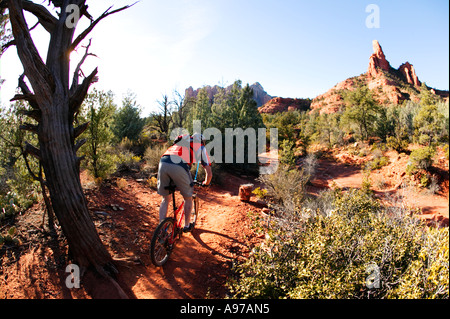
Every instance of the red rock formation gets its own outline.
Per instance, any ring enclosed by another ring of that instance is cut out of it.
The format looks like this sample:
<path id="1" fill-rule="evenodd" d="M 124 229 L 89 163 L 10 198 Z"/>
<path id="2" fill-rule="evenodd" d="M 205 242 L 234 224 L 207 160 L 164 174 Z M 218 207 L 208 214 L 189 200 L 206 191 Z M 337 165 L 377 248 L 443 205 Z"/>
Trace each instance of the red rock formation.
<path id="1" fill-rule="evenodd" d="M 374 99 L 384 105 L 395 104 L 399 104 L 408 99 L 416 102 L 420 100 L 420 89 L 421 83 L 413 67 L 408 61 L 403 64 L 396 70 L 390 66 L 378 41 L 374 39 L 373 44 L 374 51 L 369 60 L 369 65 L 367 73 L 346 80 L 341 82 L 325 93 L 318 96 L 311 102 L 311 110 L 319 110 L 320 113 L 333 113 L 345 106 L 342 96 L 343 91 L 352 90 L 365 84 L 372 91 Z M 448 91 L 444 91 L 434 90 L 435 94 L 445 99 L 449 96 Z M 410 89 L 405 83 L 411 85 Z"/>
<path id="2" fill-rule="evenodd" d="M 398 83 L 394 81 L 390 80 L 380 73 L 377 77 L 373 78 L 367 78 L 367 86 L 374 94 L 375 99 L 382 104 L 389 104 L 391 103 L 396 104 L 400 104 L 405 98 L 401 92 L 398 87 Z"/>
<path id="3" fill-rule="evenodd" d="M 398 70 L 404 75 L 408 83 L 409 83 L 417 87 L 420 87 L 421 83 L 418 79 L 417 75 L 416 75 L 414 67 L 408 61 L 400 66 Z"/>
<path id="4" fill-rule="evenodd" d="M 381 68 L 382 70 L 389 71 L 390 69 L 390 65 L 388 61 L 386 59 L 383 51 L 380 45 L 377 40 L 373 40 L 373 48 L 374 52 L 371 56 L 369 60 L 368 75 L 376 77 L 379 73 L 378 69 L 376 68 Z"/>
<path id="5" fill-rule="evenodd" d="M 299 99 L 287 98 L 275 97 L 269 101 L 259 108 L 259 113 L 267 113 L 272 114 L 280 112 L 290 111 L 297 110 L 305 110 L 309 108 L 311 101 L 308 99 Z"/>

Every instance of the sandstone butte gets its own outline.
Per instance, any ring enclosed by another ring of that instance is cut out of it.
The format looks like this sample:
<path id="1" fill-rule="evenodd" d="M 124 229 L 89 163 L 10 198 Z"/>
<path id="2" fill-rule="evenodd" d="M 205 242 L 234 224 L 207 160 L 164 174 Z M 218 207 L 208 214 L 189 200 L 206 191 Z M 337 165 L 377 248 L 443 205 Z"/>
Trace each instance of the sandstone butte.
<path id="1" fill-rule="evenodd" d="M 308 99 L 298 99 L 274 98 L 262 106 L 259 110 L 262 113 L 273 113 L 296 109 L 303 109 L 304 105 L 310 104 L 310 110 L 319 110 L 320 113 L 333 113 L 345 106 L 342 93 L 346 90 L 353 90 L 359 86 L 366 85 L 373 93 L 376 100 L 382 104 L 400 104 L 405 100 L 420 101 L 420 93 L 421 83 L 412 64 L 408 62 L 403 63 L 398 69 L 392 67 L 386 57 L 381 46 L 377 40 L 373 40 L 372 44 L 374 53 L 370 56 L 367 72 L 360 75 L 349 78 L 337 84 L 327 92 L 318 96 L 311 101 Z M 443 91 L 430 88 L 432 93 L 447 99 L 449 98 L 449 91 Z M 301 104 L 297 101 L 303 101 Z"/>

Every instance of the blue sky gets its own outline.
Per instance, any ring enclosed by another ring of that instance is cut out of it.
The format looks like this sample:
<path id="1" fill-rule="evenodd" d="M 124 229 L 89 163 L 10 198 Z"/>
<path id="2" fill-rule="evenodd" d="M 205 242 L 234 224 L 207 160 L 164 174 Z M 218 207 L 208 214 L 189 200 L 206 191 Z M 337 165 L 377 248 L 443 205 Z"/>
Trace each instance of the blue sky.
<path id="1" fill-rule="evenodd" d="M 144 115 L 157 109 L 157 101 L 164 94 L 170 95 L 176 89 L 182 92 L 189 86 L 196 88 L 206 85 L 229 85 L 239 78 L 245 84 L 259 82 L 270 95 L 286 97 L 313 98 L 349 77 L 366 72 L 372 49 L 372 40 L 378 39 L 389 62 L 396 68 L 407 61 L 414 65 L 420 80 L 437 89 L 449 90 L 449 1 L 434 0 L 422 1 L 391 0 L 387 1 L 336 0 L 320 1 L 278 0 L 142 0 L 133 7 L 103 20 L 91 33 L 92 43 L 91 51 L 99 56 L 89 58 L 82 68 L 86 74 L 98 65 L 100 82 L 95 84 L 98 89 L 111 90 L 115 93 L 119 104 L 124 94 L 129 90 L 135 93 Z M 18 76 L 22 71 L 15 48 L 11 48 L 3 55 L 0 65 L 1 76 L 7 80 L 2 88 L 1 103 L 5 104 L 12 95 Z M 112 4 L 115 8 L 135 1 L 98 1 L 88 1 L 91 14 L 96 17 Z M 380 11 L 380 28 L 368 28 L 365 21 L 372 12 L 366 12 L 366 7 L 371 4 L 377 5 Z M 41 54 L 45 56 L 47 39 L 44 32 L 38 28 L 33 32 Z M 78 49 L 79 53 L 73 53 L 71 57 L 75 64 L 84 50 Z M 86 19 L 80 21 L 77 29 L 79 33 L 86 25 Z M 30 16 L 29 25 L 34 24 Z"/>

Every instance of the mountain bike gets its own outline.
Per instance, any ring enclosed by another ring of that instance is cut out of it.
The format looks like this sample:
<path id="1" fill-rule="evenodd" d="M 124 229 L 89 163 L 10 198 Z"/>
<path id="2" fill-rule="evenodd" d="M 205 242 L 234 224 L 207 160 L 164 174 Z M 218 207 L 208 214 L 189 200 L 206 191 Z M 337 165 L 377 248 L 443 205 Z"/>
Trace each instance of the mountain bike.
<path id="1" fill-rule="evenodd" d="M 172 195 L 174 216 L 165 218 L 157 227 L 152 238 L 150 248 L 150 254 L 152 262 L 155 266 L 160 267 L 164 265 L 168 260 L 177 240 L 181 239 L 183 232 L 185 224 L 184 201 L 176 208 L 175 193 L 176 186 L 172 183 L 166 187 Z M 193 209 L 191 213 L 191 224 L 193 224 L 192 231 L 195 227 L 195 225 L 198 218 L 199 208 L 199 202 L 196 192 L 193 195 Z M 202 183 L 194 181 L 194 185 L 203 186 Z"/>

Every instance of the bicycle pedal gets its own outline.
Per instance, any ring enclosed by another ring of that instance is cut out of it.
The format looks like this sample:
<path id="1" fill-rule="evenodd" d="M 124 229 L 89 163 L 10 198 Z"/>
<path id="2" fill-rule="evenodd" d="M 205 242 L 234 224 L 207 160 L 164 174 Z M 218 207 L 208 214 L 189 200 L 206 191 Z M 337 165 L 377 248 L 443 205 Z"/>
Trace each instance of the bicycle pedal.
<path id="1" fill-rule="evenodd" d="M 183 230 L 184 233 L 189 232 L 191 232 L 192 231 L 194 227 L 193 223 L 192 222 L 188 227 L 184 227 Z"/>

